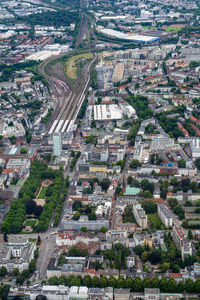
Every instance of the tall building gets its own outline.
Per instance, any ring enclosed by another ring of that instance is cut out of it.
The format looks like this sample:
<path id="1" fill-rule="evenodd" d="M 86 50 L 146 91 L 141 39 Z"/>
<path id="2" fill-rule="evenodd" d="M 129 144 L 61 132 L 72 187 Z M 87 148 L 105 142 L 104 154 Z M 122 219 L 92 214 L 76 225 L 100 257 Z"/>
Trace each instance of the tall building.
<path id="1" fill-rule="evenodd" d="M 145 212 L 141 206 L 141 204 L 135 204 L 137 205 L 133 205 L 133 213 L 136 221 L 139 226 L 143 229 L 147 228 L 147 217 L 145 213 Z"/>
<path id="2" fill-rule="evenodd" d="M 62 144 L 61 137 L 61 133 L 55 133 L 53 136 L 54 153 L 54 155 L 58 157 L 61 156 L 62 152 Z"/>
<path id="3" fill-rule="evenodd" d="M 158 204 L 158 214 L 162 222 L 165 226 L 165 227 L 169 228 L 167 227 L 172 227 L 173 223 L 172 217 L 167 207 L 163 204 Z"/>

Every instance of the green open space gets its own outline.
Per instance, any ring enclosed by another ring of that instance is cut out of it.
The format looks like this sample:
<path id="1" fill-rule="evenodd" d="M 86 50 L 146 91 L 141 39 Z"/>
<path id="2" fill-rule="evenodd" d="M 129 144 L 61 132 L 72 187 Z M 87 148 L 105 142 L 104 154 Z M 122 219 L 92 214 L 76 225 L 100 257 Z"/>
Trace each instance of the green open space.
<path id="1" fill-rule="evenodd" d="M 161 230 L 165 229 L 164 228 L 164 226 L 161 221 L 157 213 L 151 213 L 153 214 L 148 214 L 148 219 L 151 223 L 152 229 Z"/>
<path id="2" fill-rule="evenodd" d="M 36 225 L 37 221 L 35 220 L 26 220 L 25 226 L 31 226 L 32 227 Z"/>
<path id="3" fill-rule="evenodd" d="M 150 29 L 155 30 L 158 29 L 154 26 L 143 26 L 143 29 Z"/>
<path id="4" fill-rule="evenodd" d="M 49 187 L 42 187 L 42 188 L 38 197 L 38 199 L 44 199 L 46 194 L 46 192 L 48 188 Z"/>
<path id="5" fill-rule="evenodd" d="M 183 28 L 174 26 L 173 27 L 171 26 L 167 26 L 165 30 L 168 32 L 170 31 L 174 31 L 178 32 Z"/>
<path id="6" fill-rule="evenodd" d="M 85 53 L 70 57 L 65 63 L 66 74 L 68 78 L 73 79 L 71 80 L 76 80 L 77 78 L 77 66 L 78 60 L 83 58 L 86 59 L 91 59 L 93 58 L 93 54 L 88 52 L 89 53 Z"/>

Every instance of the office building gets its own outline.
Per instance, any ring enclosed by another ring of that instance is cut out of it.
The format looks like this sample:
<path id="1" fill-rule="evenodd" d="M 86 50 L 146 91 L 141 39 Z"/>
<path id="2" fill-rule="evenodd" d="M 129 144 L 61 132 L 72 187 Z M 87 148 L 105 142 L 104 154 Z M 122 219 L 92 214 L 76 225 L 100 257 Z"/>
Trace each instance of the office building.
<path id="1" fill-rule="evenodd" d="M 54 153 L 54 155 L 58 157 L 61 156 L 62 152 L 62 147 L 61 134 L 59 133 L 55 133 L 53 136 Z"/>

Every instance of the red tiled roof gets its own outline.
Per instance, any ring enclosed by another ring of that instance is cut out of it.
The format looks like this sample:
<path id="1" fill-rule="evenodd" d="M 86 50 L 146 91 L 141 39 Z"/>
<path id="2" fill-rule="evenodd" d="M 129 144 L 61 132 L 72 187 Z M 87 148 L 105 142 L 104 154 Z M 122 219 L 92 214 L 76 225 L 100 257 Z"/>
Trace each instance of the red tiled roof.
<path id="1" fill-rule="evenodd" d="M 172 278 L 178 278 L 182 279 L 182 275 L 179 273 L 171 273 L 170 276 Z"/>
<path id="2" fill-rule="evenodd" d="M 9 173 L 19 172 L 20 170 L 20 168 L 14 168 L 10 169 L 5 169 L 1 172 L 4 174 Z"/>

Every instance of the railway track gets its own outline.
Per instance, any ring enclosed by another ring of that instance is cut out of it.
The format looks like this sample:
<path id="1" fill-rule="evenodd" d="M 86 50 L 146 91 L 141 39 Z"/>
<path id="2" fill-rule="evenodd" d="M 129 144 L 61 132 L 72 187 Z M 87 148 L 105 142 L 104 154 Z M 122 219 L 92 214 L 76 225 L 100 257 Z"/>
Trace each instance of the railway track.
<path id="1" fill-rule="evenodd" d="M 88 87 L 90 80 L 90 68 L 97 58 L 96 53 L 93 60 L 85 66 L 84 78 L 86 78 L 83 83 L 79 90 L 74 91 L 63 81 L 54 77 L 49 75 L 45 70 L 45 68 L 51 61 L 56 58 L 49 59 L 40 65 L 39 70 L 49 83 L 52 95 L 55 101 L 56 105 L 51 121 L 47 129 L 46 134 L 51 134 L 59 132 L 63 133 L 69 131 L 71 126 L 73 125 L 76 119 L 83 102 L 85 93 Z"/>

